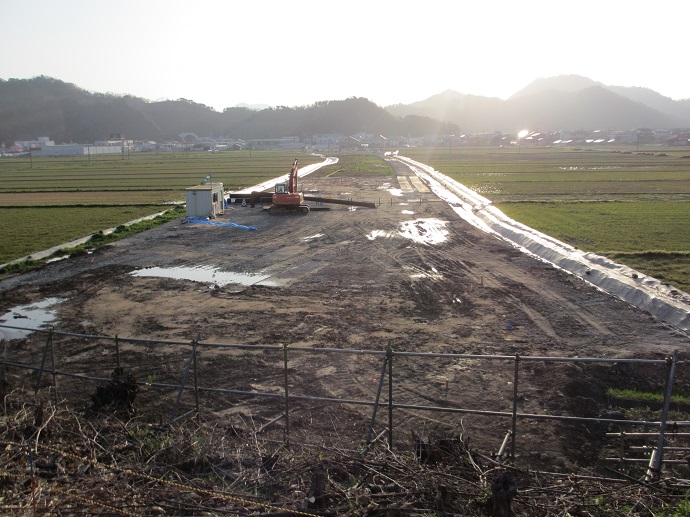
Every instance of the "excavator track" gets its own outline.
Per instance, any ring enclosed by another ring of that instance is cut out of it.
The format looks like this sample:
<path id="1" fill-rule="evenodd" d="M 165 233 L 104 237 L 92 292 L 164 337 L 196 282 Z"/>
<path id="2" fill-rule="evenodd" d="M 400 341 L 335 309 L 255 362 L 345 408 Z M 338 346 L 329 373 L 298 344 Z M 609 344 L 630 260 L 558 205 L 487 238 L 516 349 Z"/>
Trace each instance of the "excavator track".
<path id="1" fill-rule="evenodd" d="M 271 215 L 305 215 L 309 213 L 310 209 L 309 205 L 284 206 L 282 205 L 271 205 L 268 209 L 268 213 Z"/>

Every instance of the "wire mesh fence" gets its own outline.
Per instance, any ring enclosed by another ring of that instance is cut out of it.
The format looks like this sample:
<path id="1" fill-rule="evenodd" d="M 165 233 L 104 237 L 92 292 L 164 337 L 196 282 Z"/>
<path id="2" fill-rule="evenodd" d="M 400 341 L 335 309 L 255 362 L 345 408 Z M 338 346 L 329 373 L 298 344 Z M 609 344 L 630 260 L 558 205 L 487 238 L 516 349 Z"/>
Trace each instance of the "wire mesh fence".
<path id="1" fill-rule="evenodd" d="M 202 342 L 199 335 L 189 341 L 137 339 L 2 326 L 6 328 L 31 331 L 26 338 L 3 343 L 3 377 L 16 376 L 12 383 L 36 392 L 49 387 L 56 403 L 63 401 L 74 405 L 93 406 L 112 384 L 127 383 L 135 387 L 137 409 L 153 421 L 170 422 L 203 412 L 230 423 L 236 418 L 253 418 L 261 428 L 280 430 L 286 445 L 313 437 L 315 429 L 322 439 L 367 448 L 380 439 L 393 449 L 398 442 L 420 446 L 433 428 L 461 432 L 471 430 L 476 442 L 496 463 L 514 462 L 533 454 L 548 455 L 548 446 L 541 445 L 535 452 L 531 437 L 535 428 L 543 429 L 542 439 L 562 440 L 565 434 L 573 436 L 573 447 L 586 447 L 589 441 L 601 453 L 601 442 L 608 441 L 606 459 L 619 466 L 625 462 L 641 465 L 648 479 L 658 479 L 664 466 L 684 463 L 683 431 L 690 422 L 670 419 L 675 376 L 685 364 L 676 353 L 661 359 L 617 358 L 583 358 L 396 351 L 390 342 L 371 350 Z M 642 368 L 664 391 L 658 420 L 626 418 L 594 401 L 582 368 L 611 368 L 620 373 L 629 368 Z M 556 383 L 571 378 L 564 386 Z M 622 436 L 629 443 L 620 446 Z"/>

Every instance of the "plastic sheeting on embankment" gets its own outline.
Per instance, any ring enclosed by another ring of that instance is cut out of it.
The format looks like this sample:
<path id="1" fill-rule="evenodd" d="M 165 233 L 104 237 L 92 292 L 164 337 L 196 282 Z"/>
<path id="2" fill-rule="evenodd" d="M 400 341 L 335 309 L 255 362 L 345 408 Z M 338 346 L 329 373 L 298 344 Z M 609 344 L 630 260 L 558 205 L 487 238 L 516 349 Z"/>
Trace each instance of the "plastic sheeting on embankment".
<path id="1" fill-rule="evenodd" d="M 198 217 L 190 217 L 183 218 L 182 223 L 191 223 L 204 224 L 216 226 L 227 227 L 232 227 L 245 230 L 252 231 L 257 229 L 252 226 L 239 225 L 235 223 L 223 221 L 219 221 Z"/>
<path id="2" fill-rule="evenodd" d="M 596 254 L 584 252 L 513 220 L 492 205 L 491 201 L 429 166 L 405 157 L 400 156 L 395 158 L 409 165 L 418 177 L 427 183 L 432 191 L 448 203 L 459 216 L 474 226 L 509 242 L 521 250 L 579 277 L 604 291 L 648 312 L 655 317 L 685 331 L 690 331 L 690 295 L 669 287 L 658 280 Z"/>

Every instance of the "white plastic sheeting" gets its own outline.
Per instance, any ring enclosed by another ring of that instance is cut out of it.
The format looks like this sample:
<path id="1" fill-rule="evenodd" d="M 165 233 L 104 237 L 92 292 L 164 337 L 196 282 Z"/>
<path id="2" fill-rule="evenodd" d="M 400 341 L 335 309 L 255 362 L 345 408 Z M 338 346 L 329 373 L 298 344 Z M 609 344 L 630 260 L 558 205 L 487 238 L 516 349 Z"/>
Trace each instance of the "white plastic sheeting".
<path id="1" fill-rule="evenodd" d="M 477 228 L 509 242 L 521 250 L 552 264 L 581 278 L 604 291 L 648 312 L 655 317 L 685 331 L 690 331 L 690 295 L 669 287 L 658 280 L 647 276 L 628 267 L 614 262 L 602 256 L 582 251 L 511 219 L 491 204 L 491 201 L 429 166 L 405 157 L 395 157 L 411 167 L 417 176 L 427 183 L 432 191 L 447 202 L 459 216 Z"/>
<path id="2" fill-rule="evenodd" d="M 284 183 L 288 181 L 290 173 L 288 171 L 284 176 L 278 177 L 236 192 L 239 193 L 248 194 L 252 192 L 261 192 L 270 188 L 273 189 L 277 183 Z M 313 164 L 298 168 L 298 178 L 301 178 L 319 169 L 319 168 L 337 163 L 340 159 L 333 157 L 326 157 L 323 162 Z"/>

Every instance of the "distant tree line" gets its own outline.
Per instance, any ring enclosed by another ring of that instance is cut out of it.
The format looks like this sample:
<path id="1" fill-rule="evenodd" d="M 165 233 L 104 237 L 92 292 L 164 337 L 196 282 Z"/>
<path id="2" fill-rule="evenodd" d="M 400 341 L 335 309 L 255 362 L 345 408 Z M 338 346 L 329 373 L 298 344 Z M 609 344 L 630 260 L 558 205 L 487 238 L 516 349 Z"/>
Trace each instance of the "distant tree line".
<path id="1" fill-rule="evenodd" d="M 458 125 L 419 115 L 396 116 L 364 98 L 351 98 L 339 101 L 324 101 L 301 107 L 277 107 L 256 111 L 241 107 L 229 108 L 219 112 L 207 106 L 185 99 L 152 103 L 142 98 L 88 92 L 74 85 L 49 77 L 41 76 L 36 78 L 0 80 L 0 142 L 8 147 L 18 140 L 33 140 L 41 136 L 47 136 L 57 143 L 84 143 L 107 139 L 109 134 L 118 133 L 127 139 L 160 141 L 177 140 L 181 133 L 190 132 L 203 137 L 222 137 L 248 139 L 275 138 L 286 136 L 307 137 L 319 133 L 355 134 L 361 132 L 419 137 L 429 134 L 450 134 L 459 132 Z"/>

